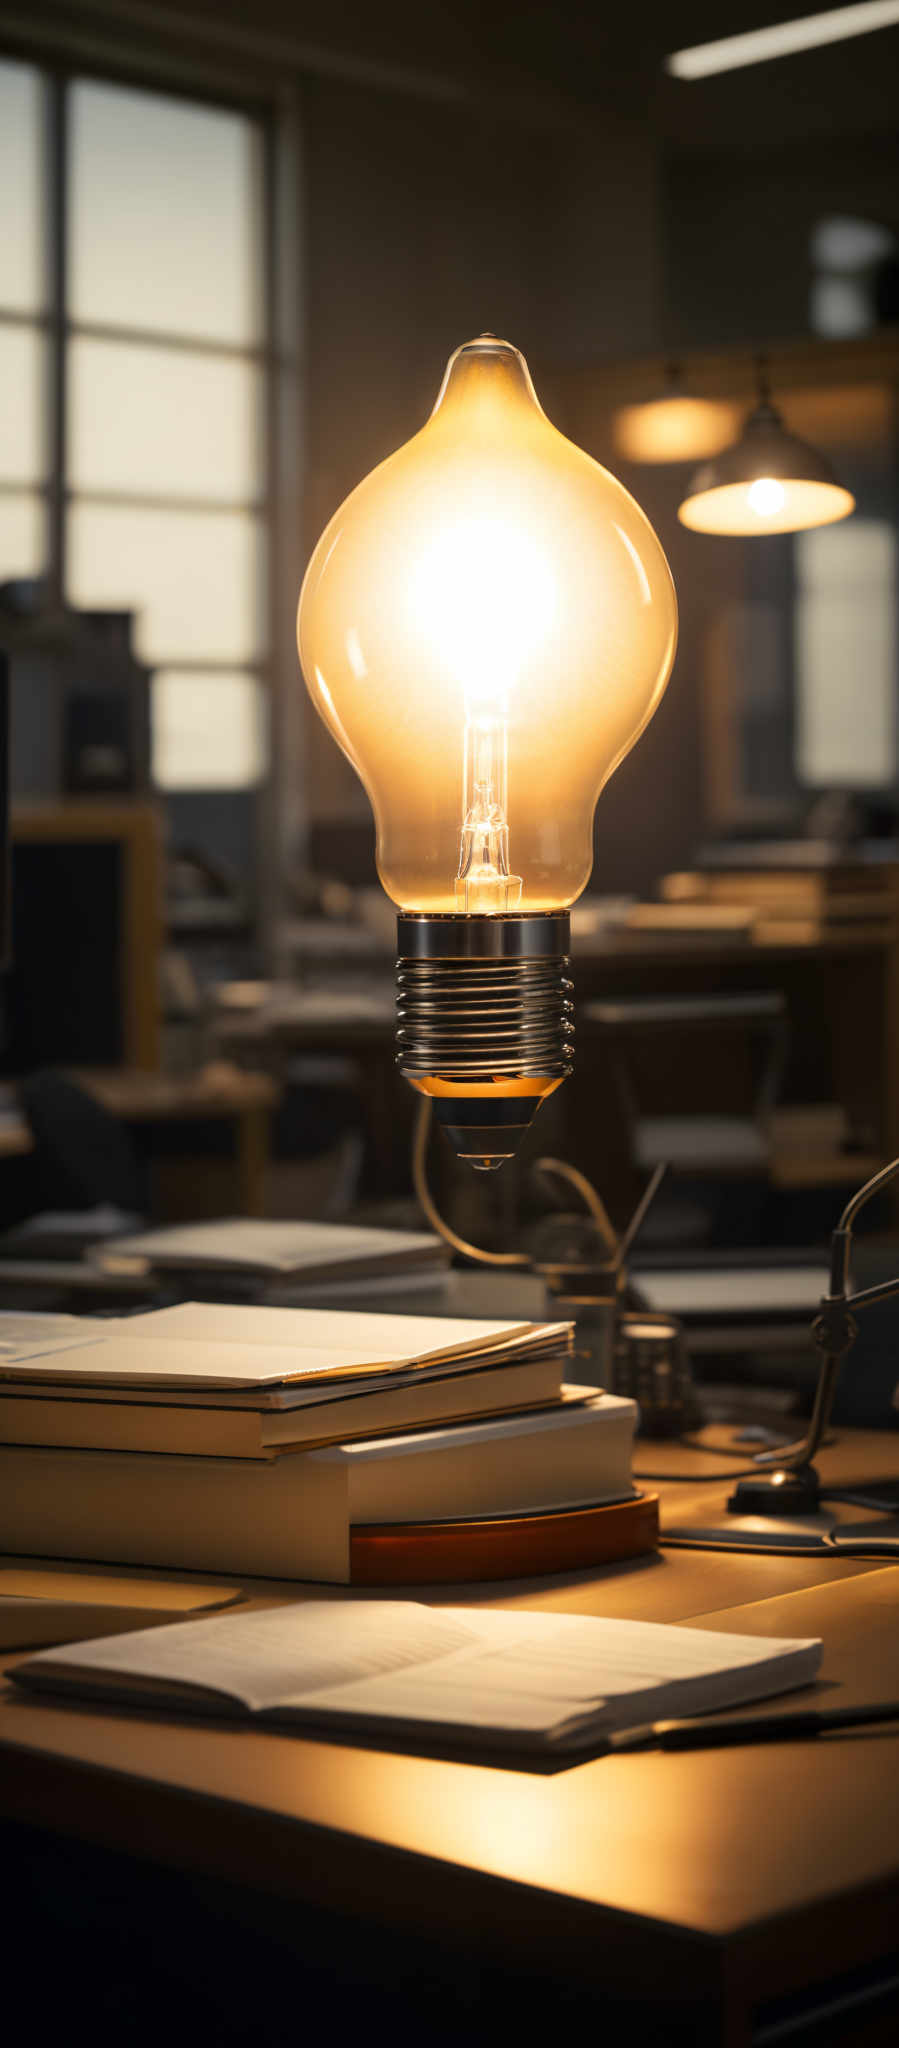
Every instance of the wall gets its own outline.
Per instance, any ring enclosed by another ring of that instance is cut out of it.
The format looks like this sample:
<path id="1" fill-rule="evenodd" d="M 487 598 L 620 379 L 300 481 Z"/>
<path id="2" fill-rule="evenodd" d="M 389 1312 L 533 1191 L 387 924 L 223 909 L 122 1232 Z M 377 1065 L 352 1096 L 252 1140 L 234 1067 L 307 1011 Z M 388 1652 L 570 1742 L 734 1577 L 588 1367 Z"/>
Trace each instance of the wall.
<path id="1" fill-rule="evenodd" d="M 807 332 L 811 278 L 810 239 L 816 223 L 830 215 L 849 215 L 886 224 L 899 238 L 899 134 L 884 136 L 813 138 L 801 145 L 671 152 L 667 160 L 664 188 L 664 250 L 667 338 L 674 347 L 770 342 Z"/>
<path id="2" fill-rule="evenodd" d="M 306 420 L 304 532 L 308 549 L 346 493 L 376 464 L 422 425 L 433 403 L 447 356 L 458 343 L 486 328 L 512 339 L 528 357 L 540 393 L 545 371 L 548 409 L 555 371 L 567 364 L 652 346 L 656 293 L 656 193 L 653 152 L 640 125 L 612 113 L 598 125 L 572 113 L 569 122 L 494 116 L 481 107 L 450 106 L 329 81 L 306 84 L 301 100 L 305 215 Z M 309 707 L 305 726 L 308 825 L 369 818 L 368 805 L 360 784 Z"/>

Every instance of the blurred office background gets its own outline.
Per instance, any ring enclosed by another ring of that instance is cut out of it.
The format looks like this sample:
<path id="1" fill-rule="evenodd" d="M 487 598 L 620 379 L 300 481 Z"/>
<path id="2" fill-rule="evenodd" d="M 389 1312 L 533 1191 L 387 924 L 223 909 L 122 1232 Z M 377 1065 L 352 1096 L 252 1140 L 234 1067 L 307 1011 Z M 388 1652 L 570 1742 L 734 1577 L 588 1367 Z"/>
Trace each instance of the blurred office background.
<path id="1" fill-rule="evenodd" d="M 627 10 L 446 0 L 439 5 L 148 4 L 35 0 L 0 12 L 0 632 L 10 696 L 11 928 L 3 1066 L 10 1089 L 34 1069 L 75 1071 L 138 1145 L 143 1211 L 411 1215 L 410 1098 L 392 1068 L 392 910 L 378 892 L 368 800 L 304 697 L 293 636 L 296 599 L 311 546 L 346 492 L 425 420 L 451 349 L 485 327 L 523 348 L 550 418 L 619 474 L 656 524 L 675 573 L 683 628 L 675 673 L 655 722 L 599 801 L 594 876 L 575 925 L 579 1070 L 546 1111 L 518 1166 L 486 1189 L 435 1159 L 446 1209 L 489 1243 L 511 1243 L 533 1217 L 535 1153 L 563 1153 L 593 1176 L 622 1220 L 652 1161 L 653 1124 L 678 1111 L 686 1193 L 666 1227 L 678 1239 L 802 1243 L 829 1229 L 840 1190 L 898 1150 L 897 391 L 899 387 L 899 158 L 894 89 L 899 28 L 688 82 L 664 69 L 671 51 L 771 22 L 772 0 Z M 755 396 L 760 360 L 792 428 L 827 454 L 858 501 L 851 520 L 795 537 L 724 539 L 685 532 L 676 509 L 698 456 L 734 437 Z M 747 842 L 773 875 L 803 872 L 802 843 L 835 848 L 877 898 L 836 918 L 786 892 L 781 931 L 629 919 L 673 875 L 701 875 Z M 6 1095 L 10 1223 L 36 1199 L 14 1167 L 20 1095 Z M 747 994 L 771 997 L 782 1037 L 756 1045 Z M 685 442 L 659 446 L 659 420 L 677 400 L 694 405 Z M 666 998 L 685 1006 L 645 1050 L 646 1004 Z M 704 1160 L 682 1126 L 717 1120 Z M 718 1031 L 702 1003 L 724 995 L 735 1005 Z"/>

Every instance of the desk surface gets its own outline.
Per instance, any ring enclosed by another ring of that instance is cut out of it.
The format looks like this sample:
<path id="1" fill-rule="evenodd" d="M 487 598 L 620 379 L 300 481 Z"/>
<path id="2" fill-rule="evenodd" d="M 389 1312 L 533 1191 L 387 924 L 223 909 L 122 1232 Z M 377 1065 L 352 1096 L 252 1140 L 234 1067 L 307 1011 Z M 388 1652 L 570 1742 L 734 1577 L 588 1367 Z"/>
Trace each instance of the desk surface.
<path id="1" fill-rule="evenodd" d="M 110 1112 L 130 1122 L 220 1118 L 234 1118 L 276 1107 L 280 1090 L 266 1074 L 242 1070 L 227 1063 L 218 1062 L 184 1076 L 133 1068 L 77 1069 L 74 1077 Z"/>
<path id="2" fill-rule="evenodd" d="M 310 1903 L 320 1900 L 391 1927 L 464 1939 L 479 1915 L 479 1942 L 557 1969 L 563 1954 L 570 1981 L 622 1987 L 648 1961 L 718 2004 L 721 2040 L 738 2041 L 749 2005 L 887 1956 L 899 1917 L 899 1730 L 881 1729 L 827 1741 L 677 1755 L 645 1754 L 588 1761 L 549 1774 L 309 1740 L 241 1726 L 26 1700 L 7 1686 L 0 1695 L 0 1812 L 185 1869 L 218 1873 Z M 821 1686 L 832 1703 L 899 1695 L 899 1575 L 873 1560 L 670 1551 L 600 1572 L 463 1592 L 481 1604 L 534 1607 L 825 1638 Z M 652 1469 L 689 1468 L 663 1490 L 665 1516 L 680 1522 L 723 1503 L 728 1487 L 700 1482 L 699 1472 L 722 1470 L 722 1460 L 654 1447 Z M 860 1434 L 837 1441 L 820 1459 L 823 1473 L 850 1479 L 899 1472 L 897 1439 Z M 323 1596 L 324 1590 L 254 1582 L 246 1588 L 258 1602 Z M 461 1590 L 448 1588 L 433 1597 L 457 1601 Z"/>

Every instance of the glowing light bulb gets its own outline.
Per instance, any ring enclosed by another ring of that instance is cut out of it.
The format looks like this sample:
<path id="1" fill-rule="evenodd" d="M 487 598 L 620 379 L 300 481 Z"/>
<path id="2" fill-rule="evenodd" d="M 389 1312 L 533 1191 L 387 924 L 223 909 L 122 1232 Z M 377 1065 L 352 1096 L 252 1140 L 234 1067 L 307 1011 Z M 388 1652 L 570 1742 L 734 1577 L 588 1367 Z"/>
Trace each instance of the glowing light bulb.
<path id="1" fill-rule="evenodd" d="M 645 515 L 617 481 L 552 427 L 537 400 L 525 361 L 509 343 L 483 335 L 452 355 L 431 417 L 421 431 L 363 481 L 333 516 L 310 561 L 298 609 L 298 645 L 307 685 L 320 714 L 365 784 L 376 819 L 378 875 L 400 911 L 400 954 L 422 970 L 401 980 L 401 1063 L 415 1083 L 442 1099 L 472 1092 L 539 1098 L 567 1071 L 570 1019 L 559 1010 L 567 945 L 565 913 L 592 872 L 593 811 L 603 785 L 647 724 L 665 689 L 676 647 L 676 601 L 667 561 Z M 537 963 L 556 993 L 535 992 Z"/>
<path id="2" fill-rule="evenodd" d="M 747 495 L 749 504 L 753 511 L 761 517 L 769 517 L 781 511 L 784 505 L 785 493 L 782 484 L 772 477 L 759 477 L 749 487 Z"/>

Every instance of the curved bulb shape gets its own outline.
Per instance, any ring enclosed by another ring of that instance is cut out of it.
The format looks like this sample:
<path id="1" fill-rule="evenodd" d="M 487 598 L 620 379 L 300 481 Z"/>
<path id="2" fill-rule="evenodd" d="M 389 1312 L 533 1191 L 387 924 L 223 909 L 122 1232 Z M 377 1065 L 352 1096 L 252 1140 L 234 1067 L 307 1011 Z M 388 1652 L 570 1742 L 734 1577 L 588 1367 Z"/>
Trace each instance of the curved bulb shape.
<path id="1" fill-rule="evenodd" d="M 366 787 L 376 819 L 378 868 L 383 887 L 402 911 L 490 916 L 562 909 L 580 895 L 592 870 L 593 810 L 603 785 L 647 724 L 664 691 L 676 648 L 676 600 L 667 562 L 650 524 L 623 486 L 551 426 L 537 400 L 523 356 L 507 342 L 483 335 L 454 352 L 427 425 L 364 480 L 334 515 L 312 555 L 300 598 L 297 641 L 310 696 Z"/>

